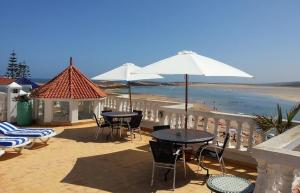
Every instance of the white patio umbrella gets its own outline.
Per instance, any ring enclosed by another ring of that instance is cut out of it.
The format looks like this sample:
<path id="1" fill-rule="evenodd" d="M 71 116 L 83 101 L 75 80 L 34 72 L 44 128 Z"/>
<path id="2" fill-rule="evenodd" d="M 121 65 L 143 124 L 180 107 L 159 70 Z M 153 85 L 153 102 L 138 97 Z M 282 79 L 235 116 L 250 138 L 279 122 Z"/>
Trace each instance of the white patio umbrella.
<path id="1" fill-rule="evenodd" d="M 177 75 L 181 74 L 185 74 L 185 129 L 187 129 L 187 116 L 188 94 L 188 75 L 192 75 L 215 76 L 223 76 L 242 77 L 246 77 L 251 78 L 253 76 L 236 68 L 210 58 L 203 56 L 191 51 L 180 51 L 177 55 L 167 58 L 144 67 L 141 69 L 133 72 L 139 74 L 147 74 L 151 73 L 165 75 L 177 74 Z"/>
<path id="2" fill-rule="evenodd" d="M 92 78 L 92 80 L 99 80 L 118 81 L 127 81 L 128 85 L 129 92 L 130 110 L 132 111 L 131 89 L 131 81 L 141 80 L 152 79 L 156 79 L 163 78 L 162 76 L 155 74 L 151 73 L 143 74 L 133 74 L 132 72 L 136 71 L 141 69 L 142 68 L 132 63 L 126 63 L 122 65 L 121 66 L 107 72 L 99 75 Z"/>

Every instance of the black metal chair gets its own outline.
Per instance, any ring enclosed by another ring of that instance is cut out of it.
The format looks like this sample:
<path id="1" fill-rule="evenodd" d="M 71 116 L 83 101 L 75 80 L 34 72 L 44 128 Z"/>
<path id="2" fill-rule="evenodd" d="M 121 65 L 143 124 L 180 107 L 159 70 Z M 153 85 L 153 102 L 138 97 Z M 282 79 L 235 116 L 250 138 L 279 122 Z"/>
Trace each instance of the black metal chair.
<path id="1" fill-rule="evenodd" d="M 97 140 L 99 135 L 100 130 L 102 130 L 101 132 L 101 136 L 102 135 L 105 128 L 109 128 L 110 126 L 109 122 L 108 124 L 103 118 L 103 121 L 99 121 L 99 120 L 96 115 L 97 114 L 93 113 L 93 116 L 96 122 L 97 126 L 97 130 L 95 136 L 95 140 Z"/>
<path id="2" fill-rule="evenodd" d="M 121 127 L 120 128 L 121 124 L 120 126 L 121 122 L 120 121 L 110 117 L 107 117 L 103 116 L 103 120 L 104 119 L 107 124 L 108 122 L 110 129 L 111 127 L 111 132 L 110 137 L 113 138 L 113 133 L 115 129 L 117 134 L 118 132 L 119 131 Z M 102 113 L 109 112 L 113 112 L 112 111 L 111 109 L 107 109 L 102 111 L 100 112 Z"/>
<path id="3" fill-rule="evenodd" d="M 143 115 L 143 111 L 139 110 L 133 110 L 133 112 L 137 113 L 139 115 Z"/>
<path id="4" fill-rule="evenodd" d="M 155 125 L 157 126 L 153 126 L 153 131 L 157 131 L 167 129 L 171 129 L 170 125 Z"/>
<path id="5" fill-rule="evenodd" d="M 205 145 L 200 147 L 197 152 L 198 156 L 198 160 L 199 162 L 197 172 L 198 174 L 199 168 L 200 166 L 205 169 L 203 166 L 203 163 L 204 157 L 208 157 L 212 158 L 217 159 L 220 165 L 221 169 L 221 171 L 224 173 L 222 174 L 226 173 L 226 168 L 224 162 L 223 155 L 227 145 L 230 135 L 229 133 L 226 133 L 223 144 L 221 146 L 218 141 L 216 145 L 208 144 L 210 145 Z M 207 171 L 207 175 L 209 175 L 209 173 L 208 169 L 205 170 Z"/>
<path id="6" fill-rule="evenodd" d="M 155 169 L 156 167 L 169 169 L 174 171 L 173 174 L 173 190 L 175 190 L 176 167 L 177 160 L 181 150 L 179 149 L 177 149 L 174 153 L 174 144 L 165 142 L 149 141 L 151 149 L 151 151 L 153 155 L 153 165 L 152 172 L 151 185 L 152 187 L 154 183 L 154 179 Z"/>
<path id="7" fill-rule="evenodd" d="M 131 138 L 131 142 L 135 136 L 134 133 L 134 132 L 138 132 L 140 136 L 140 139 L 142 139 L 140 126 L 143 116 L 141 113 L 141 115 L 137 114 L 139 115 L 136 115 L 132 117 L 131 118 L 129 122 L 126 123 L 128 124 L 124 126 L 127 127 L 130 133 Z"/>

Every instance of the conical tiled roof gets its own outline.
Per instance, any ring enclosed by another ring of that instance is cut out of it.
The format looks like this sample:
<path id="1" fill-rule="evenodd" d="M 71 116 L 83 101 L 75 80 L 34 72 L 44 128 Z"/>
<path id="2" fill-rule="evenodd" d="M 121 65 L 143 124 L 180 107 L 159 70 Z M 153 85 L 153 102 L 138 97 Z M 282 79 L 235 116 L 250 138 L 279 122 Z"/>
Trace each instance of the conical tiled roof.
<path id="1" fill-rule="evenodd" d="M 75 67 L 72 63 L 72 59 L 71 57 L 69 67 L 68 67 L 55 77 L 47 83 L 32 91 L 31 96 L 34 98 L 43 98 L 66 99 L 87 99 L 102 98 L 107 96 L 105 92 L 103 91 L 96 85 L 92 82 Z"/>

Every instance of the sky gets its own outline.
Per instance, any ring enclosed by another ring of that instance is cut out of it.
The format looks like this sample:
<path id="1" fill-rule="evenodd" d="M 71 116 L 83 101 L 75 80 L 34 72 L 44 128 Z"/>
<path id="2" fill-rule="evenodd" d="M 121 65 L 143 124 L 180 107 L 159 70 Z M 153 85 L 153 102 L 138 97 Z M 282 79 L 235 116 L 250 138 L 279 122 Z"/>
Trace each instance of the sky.
<path id="1" fill-rule="evenodd" d="M 0 74 L 5 74 L 10 52 L 15 50 L 19 62 L 24 61 L 30 66 L 32 78 L 51 78 L 68 66 L 70 56 L 72 56 L 75 65 L 88 77 L 92 77 L 117 67 L 126 62 L 133 62 L 141 67 L 173 55 L 182 50 L 191 50 L 205 56 L 213 58 L 243 70 L 253 75 L 255 79 L 201 77 L 193 77 L 192 81 L 261 83 L 270 82 L 299 81 L 300 63 L 300 0 L 230 0 L 226 1 L 212 0 L 154 0 L 148 1 L 144 0 L 53 0 L 49 1 L 29 0 L 0 0 Z M 167 77 L 167 80 L 184 80 L 180 75 L 173 77 Z"/>

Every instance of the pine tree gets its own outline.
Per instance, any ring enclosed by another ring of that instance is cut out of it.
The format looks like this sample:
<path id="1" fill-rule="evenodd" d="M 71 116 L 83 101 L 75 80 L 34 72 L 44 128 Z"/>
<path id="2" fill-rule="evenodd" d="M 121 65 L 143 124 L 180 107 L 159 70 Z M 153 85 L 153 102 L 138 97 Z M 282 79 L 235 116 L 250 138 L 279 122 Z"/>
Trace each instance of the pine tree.
<path id="1" fill-rule="evenodd" d="M 28 65 L 27 66 L 24 60 L 23 63 L 19 63 L 18 67 L 18 71 L 17 74 L 18 74 L 17 78 L 23 78 L 21 77 L 30 78 L 31 74 L 30 73 L 30 69 Z"/>
<path id="2" fill-rule="evenodd" d="M 14 51 L 13 49 L 13 51 L 10 55 L 9 61 L 7 69 L 6 75 L 8 78 L 12 78 L 15 79 L 17 75 L 18 67 L 17 61 L 16 54 Z"/>

